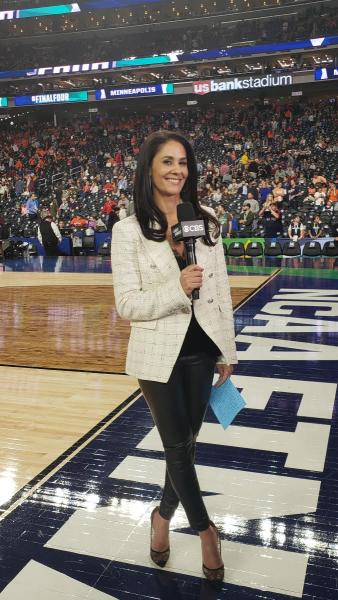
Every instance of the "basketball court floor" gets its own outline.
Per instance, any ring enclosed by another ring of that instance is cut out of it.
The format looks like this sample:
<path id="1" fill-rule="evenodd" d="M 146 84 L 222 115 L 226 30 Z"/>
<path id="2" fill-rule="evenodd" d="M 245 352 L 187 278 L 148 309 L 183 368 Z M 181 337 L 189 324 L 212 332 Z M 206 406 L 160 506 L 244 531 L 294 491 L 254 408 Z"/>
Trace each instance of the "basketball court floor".
<path id="1" fill-rule="evenodd" d="M 109 258 L 90 256 L 7 260 L 0 268 L 0 600 L 235 600 L 338 599 L 338 424 L 337 401 L 338 359 L 338 260 L 333 258 L 305 259 L 229 259 L 228 265 L 236 322 L 236 339 L 240 362 L 232 378 L 248 404 L 225 432 L 209 411 L 199 437 L 196 462 L 201 488 L 211 517 L 221 531 L 225 575 L 223 589 L 215 591 L 202 575 L 199 538 L 190 528 L 180 507 L 171 526 L 171 556 L 164 571 L 156 567 L 149 559 L 149 521 L 152 508 L 158 504 L 164 472 L 164 460 L 160 442 L 136 380 L 124 374 L 124 361 L 129 332 L 128 324 L 118 318 L 114 305 Z"/>

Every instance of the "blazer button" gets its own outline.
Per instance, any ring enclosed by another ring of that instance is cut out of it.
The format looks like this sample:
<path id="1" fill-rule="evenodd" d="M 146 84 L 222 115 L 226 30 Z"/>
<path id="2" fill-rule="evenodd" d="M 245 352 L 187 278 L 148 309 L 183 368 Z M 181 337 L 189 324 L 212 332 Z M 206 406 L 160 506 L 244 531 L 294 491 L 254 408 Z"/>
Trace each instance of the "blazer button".
<path id="1" fill-rule="evenodd" d="M 211 298 L 210 300 L 209 298 L 207 302 L 211 304 L 211 302 L 212 304 L 214 300 Z"/>
<path id="2" fill-rule="evenodd" d="M 209 278 L 213 277 L 213 273 L 210 273 L 209 276 Z"/>

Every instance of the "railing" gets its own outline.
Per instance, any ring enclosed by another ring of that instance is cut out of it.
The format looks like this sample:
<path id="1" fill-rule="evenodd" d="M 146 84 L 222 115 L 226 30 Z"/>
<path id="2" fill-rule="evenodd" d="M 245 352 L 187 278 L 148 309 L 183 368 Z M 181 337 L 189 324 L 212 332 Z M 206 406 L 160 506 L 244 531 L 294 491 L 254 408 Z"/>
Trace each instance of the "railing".
<path id="1" fill-rule="evenodd" d="M 50 179 L 42 178 L 37 181 L 37 189 L 38 191 L 42 190 L 46 190 L 49 184 L 53 188 L 56 184 L 64 179 L 68 175 L 74 177 L 80 174 L 82 169 L 81 165 L 70 169 L 69 173 L 66 171 L 53 174 Z M 89 161 L 89 163 L 95 161 Z"/>

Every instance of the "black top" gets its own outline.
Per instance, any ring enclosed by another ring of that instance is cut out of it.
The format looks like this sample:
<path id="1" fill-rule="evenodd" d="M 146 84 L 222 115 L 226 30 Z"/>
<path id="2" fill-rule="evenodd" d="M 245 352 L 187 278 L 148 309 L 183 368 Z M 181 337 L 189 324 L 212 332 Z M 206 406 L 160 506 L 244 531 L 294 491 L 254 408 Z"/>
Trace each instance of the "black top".
<path id="1" fill-rule="evenodd" d="M 197 321 L 194 313 L 194 309 L 192 304 L 192 314 L 190 323 L 178 357 L 193 355 L 202 352 L 204 352 L 214 357 L 220 356 L 222 354 L 217 346 L 200 326 Z M 179 255 L 175 254 L 176 260 L 181 271 L 187 266 L 186 260 Z"/>
<path id="2" fill-rule="evenodd" d="M 50 245 L 50 246 L 58 244 L 58 239 L 56 235 L 53 230 L 51 222 L 46 220 L 42 220 L 40 223 L 39 227 L 42 239 L 43 244 L 46 245 Z"/>

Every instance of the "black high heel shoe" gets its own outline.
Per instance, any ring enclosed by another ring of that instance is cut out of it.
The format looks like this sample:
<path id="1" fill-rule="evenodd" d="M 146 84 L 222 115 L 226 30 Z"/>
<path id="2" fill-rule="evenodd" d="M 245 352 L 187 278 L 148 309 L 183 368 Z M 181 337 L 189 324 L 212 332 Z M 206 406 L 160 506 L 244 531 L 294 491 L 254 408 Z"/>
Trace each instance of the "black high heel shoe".
<path id="1" fill-rule="evenodd" d="M 155 513 L 160 511 L 158 506 L 153 509 L 151 515 L 151 519 L 150 542 L 150 556 L 153 562 L 159 567 L 164 568 L 169 558 L 170 554 L 170 545 L 166 550 L 162 551 L 156 551 L 152 549 L 152 541 L 153 525 L 153 521 Z"/>
<path id="2" fill-rule="evenodd" d="M 208 568 L 203 563 L 203 572 L 207 580 L 214 585 L 218 587 L 222 584 L 224 577 L 224 565 L 215 569 Z M 210 523 L 217 535 L 217 540 L 219 553 L 221 557 L 221 541 L 219 533 L 217 528 L 214 523 L 211 520 Z"/>

